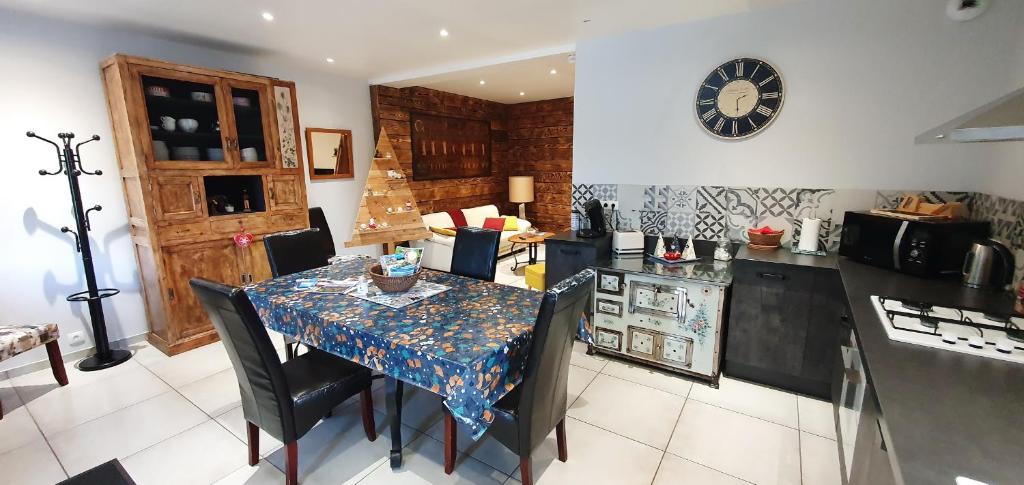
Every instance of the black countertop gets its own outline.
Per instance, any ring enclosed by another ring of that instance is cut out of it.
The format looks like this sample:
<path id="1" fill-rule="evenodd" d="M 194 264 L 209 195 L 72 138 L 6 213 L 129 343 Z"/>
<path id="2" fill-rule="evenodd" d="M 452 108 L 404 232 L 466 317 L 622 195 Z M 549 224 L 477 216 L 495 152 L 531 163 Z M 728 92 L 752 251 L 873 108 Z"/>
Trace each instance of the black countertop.
<path id="1" fill-rule="evenodd" d="M 819 256 L 793 253 L 790 249 L 780 248 L 773 250 L 755 250 L 743 245 L 736 252 L 735 259 L 739 259 L 762 262 L 784 264 L 826 269 L 838 269 L 838 256 L 834 253 L 830 253 L 825 256 Z"/>
<path id="2" fill-rule="evenodd" d="M 650 258 L 620 258 L 614 257 L 597 263 L 595 267 L 630 273 L 675 278 L 721 286 L 731 286 L 732 278 L 731 262 L 715 261 L 711 256 L 701 256 L 698 261 L 687 263 L 680 263 L 664 264 Z"/>
<path id="3" fill-rule="evenodd" d="M 886 426 L 884 430 L 890 455 L 905 485 L 954 484 L 956 477 L 963 476 L 993 485 L 1024 483 L 1024 365 L 898 342 L 890 341 L 868 296 L 875 295 L 900 297 L 942 304 L 965 306 L 1003 313 L 1012 312 L 1012 296 L 970 289 L 960 285 L 958 280 L 924 279 L 866 265 L 841 258 L 838 265 L 869 377 L 874 387 Z"/>

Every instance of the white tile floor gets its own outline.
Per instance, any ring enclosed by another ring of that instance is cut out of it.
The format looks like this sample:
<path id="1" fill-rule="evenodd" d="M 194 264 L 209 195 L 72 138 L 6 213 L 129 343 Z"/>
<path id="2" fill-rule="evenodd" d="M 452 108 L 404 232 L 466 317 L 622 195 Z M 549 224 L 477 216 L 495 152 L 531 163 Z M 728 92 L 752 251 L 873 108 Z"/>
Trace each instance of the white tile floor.
<path id="1" fill-rule="evenodd" d="M 829 485 L 841 483 L 830 404 L 724 377 L 718 390 L 697 382 L 604 357 L 587 356 L 583 345 L 576 345 L 569 376 L 570 407 L 567 420 L 569 460 L 565 464 L 557 460 L 553 433 L 533 454 L 535 480 L 541 484 L 776 484 Z M 83 373 L 68 364 L 70 386 L 58 389 L 47 369 L 0 382 L 5 415 L 0 422 L 0 484 L 50 484 L 116 457 L 139 484 L 283 484 L 283 448 L 265 433 L 261 437 L 261 461 L 257 467 L 246 466 L 245 432 L 236 383 L 222 345 L 218 343 L 170 358 L 146 344 L 137 345 L 136 357 L 124 365 L 96 373 Z M 307 484 L 518 483 L 518 458 L 488 437 L 475 443 L 460 429 L 460 458 L 454 475 L 444 475 L 439 400 L 424 391 L 408 391 L 404 414 L 405 464 L 399 471 L 391 471 L 385 458 L 390 445 L 385 397 L 378 381 L 374 395 L 379 438 L 371 443 L 364 438 L 356 399 L 346 403 L 299 441 L 300 482 Z M 522 277 L 507 272 L 510 261 L 502 261 L 498 281 L 522 286 Z"/>

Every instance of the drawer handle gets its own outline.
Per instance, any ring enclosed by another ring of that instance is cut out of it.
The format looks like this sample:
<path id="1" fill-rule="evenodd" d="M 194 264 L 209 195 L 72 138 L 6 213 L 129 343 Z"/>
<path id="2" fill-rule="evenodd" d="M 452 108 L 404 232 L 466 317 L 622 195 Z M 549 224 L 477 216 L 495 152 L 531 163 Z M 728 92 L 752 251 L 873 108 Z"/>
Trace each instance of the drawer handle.
<path id="1" fill-rule="evenodd" d="M 764 279 L 768 279 L 785 280 L 788 278 L 784 275 L 779 273 L 773 273 L 761 272 L 763 273 L 758 273 L 758 277 Z"/>

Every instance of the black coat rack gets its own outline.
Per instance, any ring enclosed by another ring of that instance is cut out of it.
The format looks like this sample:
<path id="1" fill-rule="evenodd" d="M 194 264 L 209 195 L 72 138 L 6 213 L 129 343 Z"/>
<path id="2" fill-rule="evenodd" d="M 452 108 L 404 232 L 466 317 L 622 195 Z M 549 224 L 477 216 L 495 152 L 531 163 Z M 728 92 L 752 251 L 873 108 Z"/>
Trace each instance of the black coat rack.
<path id="1" fill-rule="evenodd" d="M 96 349 L 96 353 L 78 363 L 78 368 L 83 371 L 95 371 L 115 366 L 130 359 L 132 354 L 128 350 L 111 349 L 107 333 L 104 314 L 101 300 L 118 294 L 120 290 L 113 288 L 97 288 L 96 279 L 88 233 L 91 229 L 90 213 L 102 211 L 102 207 L 98 204 L 84 210 L 78 179 L 79 175 L 102 175 L 102 170 L 86 171 L 82 166 L 79 152 L 81 145 L 101 139 L 96 135 L 71 147 L 74 133 L 58 133 L 60 144 L 39 136 L 30 130 L 26 136 L 41 140 L 54 146 L 57 150 L 58 166 L 55 171 L 38 170 L 42 176 L 65 174 L 68 181 L 76 226 L 75 231 L 65 226 L 61 228 L 61 232 L 74 234 L 76 249 L 81 255 L 87 290 L 67 296 L 66 300 L 70 302 L 87 302 L 88 306 Z"/>

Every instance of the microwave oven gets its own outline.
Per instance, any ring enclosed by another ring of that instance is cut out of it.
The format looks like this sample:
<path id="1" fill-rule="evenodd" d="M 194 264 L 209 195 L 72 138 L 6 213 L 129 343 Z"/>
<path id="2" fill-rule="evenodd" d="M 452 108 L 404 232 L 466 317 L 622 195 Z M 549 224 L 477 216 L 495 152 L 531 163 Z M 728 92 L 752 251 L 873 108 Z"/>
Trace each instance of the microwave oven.
<path id="1" fill-rule="evenodd" d="M 948 220 L 919 221 L 909 220 L 868 212 L 846 212 L 840 240 L 839 254 L 854 260 L 919 276 L 935 276 L 945 274 L 960 274 L 965 257 L 972 243 L 978 239 L 987 238 L 990 233 L 990 223 L 980 221 Z"/>

